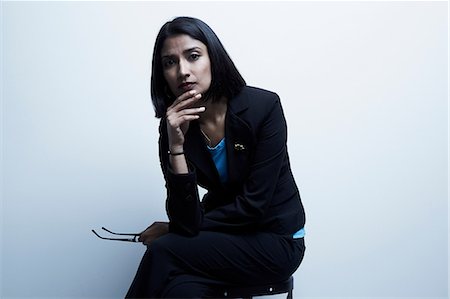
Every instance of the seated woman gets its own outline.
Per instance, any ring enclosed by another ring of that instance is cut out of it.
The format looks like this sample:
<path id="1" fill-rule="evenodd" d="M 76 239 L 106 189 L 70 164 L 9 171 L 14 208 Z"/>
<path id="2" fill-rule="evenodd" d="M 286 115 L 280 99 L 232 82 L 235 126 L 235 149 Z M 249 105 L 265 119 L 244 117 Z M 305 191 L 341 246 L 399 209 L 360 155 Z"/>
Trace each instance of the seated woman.
<path id="1" fill-rule="evenodd" d="M 180 17 L 163 25 L 155 41 L 152 66 L 151 94 L 157 117 L 161 119 L 159 133 L 159 155 L 167 190 L 166 208 L 170 223 L 156 222 L 144 231 L 139 239 L 148 246 L 126 298 L 201 298 L 215 296 L 214 291 L 220 286 L 231 284 L 260 284 L 285 280 L 293 274 L 302 261 L 305 248 L 303 236 L 305 216 L 299 193 L 291 171 L 287 149 L 287 128 L 279 97 L 273 92 L 247 86 L 216 35 L 206 23 L 194 18 Z M 197 184 L 208 190 L 207 194 L 200 201 Z"/>

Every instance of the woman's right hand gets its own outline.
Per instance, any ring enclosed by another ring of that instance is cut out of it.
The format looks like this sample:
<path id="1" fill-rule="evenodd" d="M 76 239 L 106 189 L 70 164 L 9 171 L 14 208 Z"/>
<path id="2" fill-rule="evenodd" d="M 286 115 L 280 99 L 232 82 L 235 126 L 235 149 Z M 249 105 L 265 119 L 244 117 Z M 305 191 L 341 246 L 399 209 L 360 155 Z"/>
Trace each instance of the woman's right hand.
<path id="1" fill-rule="evenodd" d="M 193 104 L 201 98 L 201 95 L 194 90 L 190 90 L 179 96 L 167 110 L 166 115 L 167 129 L 168 133 L 169 149 L 174 152 L 183 152 L 184 137 L 189 127 L 190 121 L 200 118 L 199 113 L 205 111 L 205 107 L 192 107 Z"/>

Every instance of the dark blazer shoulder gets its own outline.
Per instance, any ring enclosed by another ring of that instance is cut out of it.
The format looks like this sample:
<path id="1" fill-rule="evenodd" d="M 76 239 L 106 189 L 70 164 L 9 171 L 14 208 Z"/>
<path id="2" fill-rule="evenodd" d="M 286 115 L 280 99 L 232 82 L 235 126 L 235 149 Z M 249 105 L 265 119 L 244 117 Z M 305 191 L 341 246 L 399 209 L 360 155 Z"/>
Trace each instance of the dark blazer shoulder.
<path id="1" fill-rule="evenodd" d="M 274 104 L 280 101 L 279 96 L 274 92 L 267 90 L 255 87 L 249 86 L 245 86 L 238 94 L 231 99 L 230 103 L 230 107 L 234 113 L 239 113 L 244 111 L 250 109 L 252 113 L 265 114 L 264 112 L 272 108 Z"/>
<path id="2" fill-rule="evenodd" d="M 255 101 L 261 104 L 270 104 L 280 100 L 278 96 L 275 92 L 256 87 L 249 86 L 245 86 L 241 91 L 236 97 L 240 100 L 245 101 Z"/>
<path id="3" fill-rule="evenodd" d="M 251 86 L 245 86 L 242 90 L 241 92 L 263 96 L 270 97 L 276 96 L 277 95 L 275 92 L 257 87 Z"/>
<path id="4" fill-rule="evenodd" d="M 275 92 L 251 86 L 245 86 L 230 102 L 230 107 L 232 112 L 240 117 L 247 122 L 248 122 L 251 127 L 258 127 L 260 122 L 264 120 L 273 110 L 276 105 L 280 105 L 280 98 Z"/>

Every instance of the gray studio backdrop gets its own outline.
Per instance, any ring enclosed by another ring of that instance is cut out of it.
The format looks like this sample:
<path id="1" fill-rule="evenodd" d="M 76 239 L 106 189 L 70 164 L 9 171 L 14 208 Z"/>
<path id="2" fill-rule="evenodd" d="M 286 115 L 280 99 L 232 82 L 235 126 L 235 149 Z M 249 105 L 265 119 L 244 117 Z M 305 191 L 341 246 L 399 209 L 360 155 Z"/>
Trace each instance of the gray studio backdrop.
<path id="1" fill-rule="evenodd" d="M 158 122 L 154 115 L 149 93 L 151 58 L 155 36 L 161 25 L 175 16 L 186 15 L 200 17 L 215 30 L 249 84 L 276 91 L 281 97 L 288 123 L 289 149 L 293 168 L 307 212 L 307 251 L 304 262 L 295 275 L 295 298 L 399 297 L 446 298 L 448 294 L 448 225 L 447 183 L 448 91 L 447 2 L 92 2 L 7 2 L 2 2 L 2 117 L 1 298 L 121 298 L 126 292 L 144 251 L 142 244 L 108 242 L 97 239 L 89 230 L 105 226 L 115 231 L 138 232 L 154 221 L 166 219 L 164 208 L 165 192 L 157 154 Z"/>

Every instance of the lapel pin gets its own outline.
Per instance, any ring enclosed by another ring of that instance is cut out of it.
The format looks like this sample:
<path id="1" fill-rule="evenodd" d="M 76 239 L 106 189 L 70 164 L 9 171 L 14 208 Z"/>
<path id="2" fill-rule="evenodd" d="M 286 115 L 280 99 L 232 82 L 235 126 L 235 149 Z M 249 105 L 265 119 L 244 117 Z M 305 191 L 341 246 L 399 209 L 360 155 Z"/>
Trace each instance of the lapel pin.
<path id="1" fill-rule="evenodd" d="M 241 144 L 237 143 L 234 144 L 234 149 L 237 151 L 241 151 L 245 150 L 245 146 Z"/>

